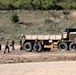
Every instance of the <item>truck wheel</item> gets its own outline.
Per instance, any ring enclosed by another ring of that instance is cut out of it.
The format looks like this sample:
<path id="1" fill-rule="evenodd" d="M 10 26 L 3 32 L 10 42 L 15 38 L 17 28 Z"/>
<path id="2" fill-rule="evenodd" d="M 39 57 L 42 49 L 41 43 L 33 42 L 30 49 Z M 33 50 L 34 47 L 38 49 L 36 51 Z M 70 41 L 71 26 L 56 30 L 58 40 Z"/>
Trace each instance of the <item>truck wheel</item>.
<path id="1" fill-rule="evenodd" d="M 25 51 L 30 52 L 32 51 L 32 46 L 31 42 L 26 42 L 24 45 L 24 47 Z"/>
<path id="2" fill-rule="evenodd" d="M 67 43 L 63 42 L 62 42 L 60 43 L 59 44 L 59 48 L 58 46 L 59 50 L 67 50 L 68 48 L 68 47 Z"/>
<path id="3" fill-rule="evenodd" d="M 33 46 L 34 51 L 36 52 L 38 49 L 38 44 L 35 43 Z"/>
<path id="4" fill-rule="evenodd" d="M 38 46 L 38 52 L 41 52 L 42 50 L 42 45 L 39 41 Z"/>
<path id="5" fill-rule="evenodd" d="M 37 44 L 36 42 L 33 46 L 34 51 L 41 52 L 42 50 L 42 45 L 39 41 Z"/>
<path id="6" fill-rule="evenodd" d="M 70 43 L 69 48 L 69 50 L 75 50 L 75 44 L 74 43 Z"/>

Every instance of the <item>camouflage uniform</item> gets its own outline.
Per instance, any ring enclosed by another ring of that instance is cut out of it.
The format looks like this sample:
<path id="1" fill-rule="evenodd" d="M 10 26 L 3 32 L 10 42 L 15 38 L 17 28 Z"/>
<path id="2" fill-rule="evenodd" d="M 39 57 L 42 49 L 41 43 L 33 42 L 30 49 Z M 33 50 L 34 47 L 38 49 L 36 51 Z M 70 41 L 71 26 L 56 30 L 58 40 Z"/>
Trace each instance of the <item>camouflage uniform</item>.
<path id="1" fill-rule="evenodd" d="M 20 41 L 21 49 L 19 50 L 22 50 L 24 45 L 25 37 L 25 35 L 23 33 L 21 36 L 21 43 Z"/>
<path id="2" fill-rule="evenodd" d="M 5 48 L 4 54 L 6 51 L 6 49 L 8 49 L 8 53 L 10 53 L 9 48 L 9 39 L 7 39 L 6 41 Z"/>
<path id="3" fill-rule="evenodd" d="M 12 50 L 15 50 L 14 45 L 15 42 L 13 38 L 11 42 Z"/>
<path id="4" fill-rule="evenodd" d="M 22 43 L 22 38 L 20 38 L 20 50 L 24 49 L 23 48 Z"/>

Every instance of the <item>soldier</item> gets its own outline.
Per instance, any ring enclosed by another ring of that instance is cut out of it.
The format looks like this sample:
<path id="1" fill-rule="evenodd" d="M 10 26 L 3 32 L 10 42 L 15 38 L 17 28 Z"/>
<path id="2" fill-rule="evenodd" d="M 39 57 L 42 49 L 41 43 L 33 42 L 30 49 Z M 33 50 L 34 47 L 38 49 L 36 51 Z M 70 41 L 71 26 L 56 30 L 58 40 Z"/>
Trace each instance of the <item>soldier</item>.
<path id="1" fill-rule="evenodd" d="M 25 34 L 20 35 L 22 36 L 22 49 L 25 50 L 23 49 L 25 38 Z"/>
<path id="2" fill-rule="evenodd" d="M 25 40 L 25 36 L 26 35 L 22 34 L 22 45 Z"/>
<path id="3" fill-rule="evenodd" d="M 22 50 L 23 49 L 22 44 L 22 38 L 20 38 L 20 50 Z"/>
<path id="4" fill-rule="evenodd" d="M 15 41 L 13 37 L 11 42 L 12 50 L 15 50 L 14 45 Z"/>
<path id="5" fill-rule="evenodd" d="M 2 48 L 1 41 L 5 38 L 2 38 L 4 37 L 0 38 L 0 51 Z"/>
<path id="6" fill-rule="evenodd" d="M 7 38 L 6 41 L 5 45 L 5 49 L 4 54 L 6 51 L 6 49 L 8 49 L 8 53 L 10 53 L 9 48 L 9 38 Z"/>
<path id="7" fill-rule="evenodd" d="M 38 49 L 38 36 L 35 41 L 34 47 L 34 51 L 37 51 Z"/>

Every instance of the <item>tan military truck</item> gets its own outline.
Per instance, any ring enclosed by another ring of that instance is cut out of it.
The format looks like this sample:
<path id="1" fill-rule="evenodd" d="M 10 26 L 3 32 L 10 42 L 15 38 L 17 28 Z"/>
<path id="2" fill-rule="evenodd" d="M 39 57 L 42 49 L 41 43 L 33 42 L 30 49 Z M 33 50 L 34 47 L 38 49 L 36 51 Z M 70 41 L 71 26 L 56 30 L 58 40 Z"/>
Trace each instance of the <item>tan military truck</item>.
<path id="1" fill-rule="evenodd" d="M 66 29 L 62 34 L 56 35 L 26 35 L 25 33 L 25 39 L 23 43 L 23 49 L 25 49 L 25 51 L 30 52 L 33 50 L 36 51 L 41 52 L 42 51 L 46 51 L 44 50 L 50 51 L 50 49 L 54 48 L 58 48 L 60 50 L 71 50 L 75 49 L 74 40 L 76 37 L 76 28 L 72 28 L 70 29 Z"/>

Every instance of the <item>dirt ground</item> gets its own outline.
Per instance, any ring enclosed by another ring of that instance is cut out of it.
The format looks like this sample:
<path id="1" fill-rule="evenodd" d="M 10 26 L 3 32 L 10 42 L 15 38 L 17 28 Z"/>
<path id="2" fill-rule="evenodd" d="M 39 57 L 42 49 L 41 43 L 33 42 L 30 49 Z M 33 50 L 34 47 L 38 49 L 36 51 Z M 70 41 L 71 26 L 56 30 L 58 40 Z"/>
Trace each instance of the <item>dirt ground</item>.
<path id="1" fill-rule="evenodd" d="M 0 75 L 75 75 L 76 73 L 76 61 L 75 63 L 76 57 L 76 51 L 60 51 L 52 49 L 50 52 L 39 52 L 41 53 L 33 52 L 26 52 L 23 50 L 20 51 L 19 49 L 19 45 L 15 45 L 15 49 L 17 50 L 13 51 L 12 51 L 10 46 L 10 53 L 6 52 L 6 54 L 2 53 L 4 52 L 4 45 L 2 45 L 2 50 L 0 52 Z"/>
<path id="2" fill-rule="evenodd" d="M 0 64 L 11 63 L 20 63 L 24 62 L 22 63 L 27 62 L 43 62 L 56 61 L 68 61 L 66 60 L 71 61 L 75 61 L 76 59 L 76 51 L 61 51 L 54 49 L 56 50 L 53 49 L 49 52 L 39 52 L 41 53 L 35 52 L 26 52 L 23 50 L 19 50 L 19 45 L 15 45 L 15 49 L 17 50 L 13 51 L 11 50 L 11 46 L 10 48 L 10 52 L 9 54 L 7 50 L 6 54 L 2 53 L 4 52 L 4 45 L 2 45 L 2 50 L 0 52 Z"/>
<path id="3" fill-rule="evenodd" d="M 9 64 L 0 64 L 0 75 L 76 75 L 76 62 L 74 61 L 57 61 L 59 62 L 55 61 L 57 62 L 41 62 L 27 63 L 23 63 Z"/>

